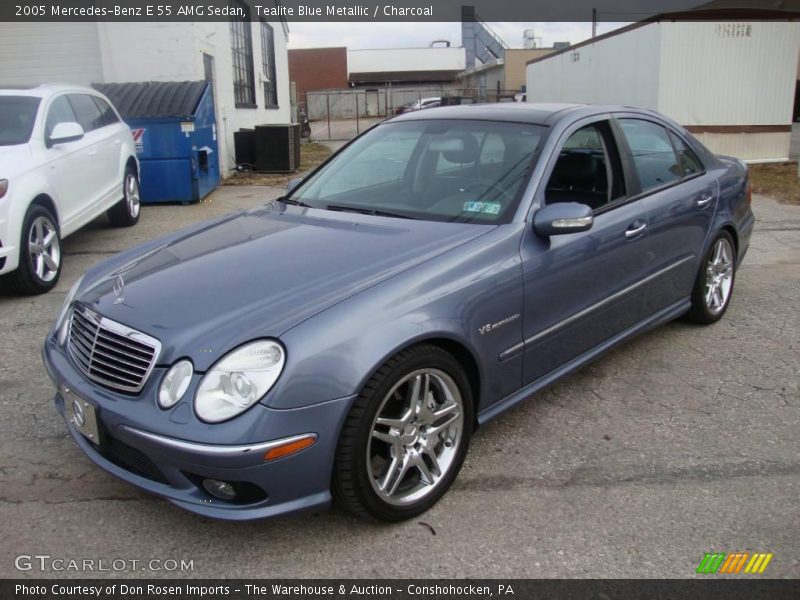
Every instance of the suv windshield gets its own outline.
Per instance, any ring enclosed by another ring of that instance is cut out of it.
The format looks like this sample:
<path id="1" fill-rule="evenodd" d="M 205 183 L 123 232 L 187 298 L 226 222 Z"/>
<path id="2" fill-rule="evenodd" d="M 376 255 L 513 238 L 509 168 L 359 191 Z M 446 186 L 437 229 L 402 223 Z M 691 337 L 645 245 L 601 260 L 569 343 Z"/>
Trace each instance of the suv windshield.
<path id="1" fill-rule="evenodd" d="M 534 164 L 534 158 L 544 137 L 545 128 L 537 125 L 489 121 L 455 120 L 420 120 L 379 125 L 359 138 L 292 192 L 290 201 L 314 207 L 429 220 L 492 223 L 509 222 L 519 201 L 522 185 Z"/>
<path id="2" fill-rule="evenodd" d="M 40 99 L 36 97 L 26 96 L 0 96 L 0 146 L 13 145 L 26 143 L 30 139 Z"/>

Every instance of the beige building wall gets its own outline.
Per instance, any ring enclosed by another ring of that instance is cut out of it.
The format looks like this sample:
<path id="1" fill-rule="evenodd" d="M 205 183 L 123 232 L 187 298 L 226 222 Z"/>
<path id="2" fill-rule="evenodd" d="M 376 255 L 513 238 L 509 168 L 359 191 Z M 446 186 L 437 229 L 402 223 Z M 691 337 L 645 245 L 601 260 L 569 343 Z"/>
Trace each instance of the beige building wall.
<path id="1" fill-rule="evenodd" d="M 545 56 L 553 52 L 553 48 L 538 48 L 534 49 L 507 49 L 505 52 L 505 90 L 520 90 L 522 86 L 526 84 L 526 65 L 527 61 Z"/>

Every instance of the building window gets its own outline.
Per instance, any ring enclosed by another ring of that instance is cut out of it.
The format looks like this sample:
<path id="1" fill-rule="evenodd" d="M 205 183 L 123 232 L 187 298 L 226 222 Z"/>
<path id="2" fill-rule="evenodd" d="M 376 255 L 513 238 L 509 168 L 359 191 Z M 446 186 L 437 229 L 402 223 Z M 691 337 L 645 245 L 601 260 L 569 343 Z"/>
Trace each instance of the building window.
<path id="1" fill-rule="evenodd" d="M 276 80 L 275 52 L 274 41 L 274 32 L 272 27 L 268 23 L 261 21 L 261 42 L 263 71 L 265 79 L 263 83 L 264 87 L 265 105 L 268 108 L 278 108 L 278 96 Z"/>
<path id="2" fill-rule="evenodd" d="M 234 99 L 237 107 L 256 107 L 254 72 L 254 65 L 251 26 L 249 8 L 245 2 L 237 0 L 235 4 L 243 9 L 245 18 L 231 20 L 230 27 L 231 35 Z"/>

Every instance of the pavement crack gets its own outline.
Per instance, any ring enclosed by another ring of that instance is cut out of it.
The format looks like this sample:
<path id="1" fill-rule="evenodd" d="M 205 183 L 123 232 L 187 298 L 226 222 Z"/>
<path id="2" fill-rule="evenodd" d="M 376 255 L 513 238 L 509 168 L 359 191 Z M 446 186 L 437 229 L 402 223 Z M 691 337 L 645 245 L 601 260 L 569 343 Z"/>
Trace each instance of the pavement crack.
<path id="1" fill-rule="evenodd" d="M 453 489 L 471 491 L 492 491 L 519 488 L 564 488 L 576 486 L 589 487 L 614 487 L 638 483 L 658 485 L 692 482 L 704 482 L 749 477 L 796 475 L 800 474 L 800 463 L 785 463 L 770 461 L 755 461 L 751 460 L 738 463 L 727 463 L 709 464 L 670 468 L 657 465 L 639 465 L 624 471 L 619 472 L 594 466 L 582 466 L 569 471 L 562 471 L 540 476 L 512 476 L 500 475 L 470 479 L 460 479 Z"/>

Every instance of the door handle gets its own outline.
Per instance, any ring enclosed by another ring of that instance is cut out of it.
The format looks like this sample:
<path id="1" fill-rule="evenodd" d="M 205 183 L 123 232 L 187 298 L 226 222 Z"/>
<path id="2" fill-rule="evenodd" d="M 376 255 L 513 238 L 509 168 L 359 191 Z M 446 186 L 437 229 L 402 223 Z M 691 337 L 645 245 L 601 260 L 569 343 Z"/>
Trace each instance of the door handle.
<path id="1" fill-rule="evenodd" d="M 628 239 L 634 238 L 636 237 L 645 231 L 647 227 L 647 223 L 642 223 L 638 226 L 635 221 L 625 232 L 625 237 Z"/>
<path id="2" fill-rule="evenodd" d="M 696 198 L 696 207 L 703 208 L 710 204 L 714 197 L 713 192 L 705 192 Z"/>
<path id="3" fill-rule="evenodd" d="M 93 157 L 97 155 L 97 150 L 95 149 L 93 149 L 88 151 L 88 156 Z"/>
<path id="4" fill-rule="evenodd" d="M 114 141 L 114 146 L 119 146 L 121 145 L 121 141 L 118 139 Z"/>

